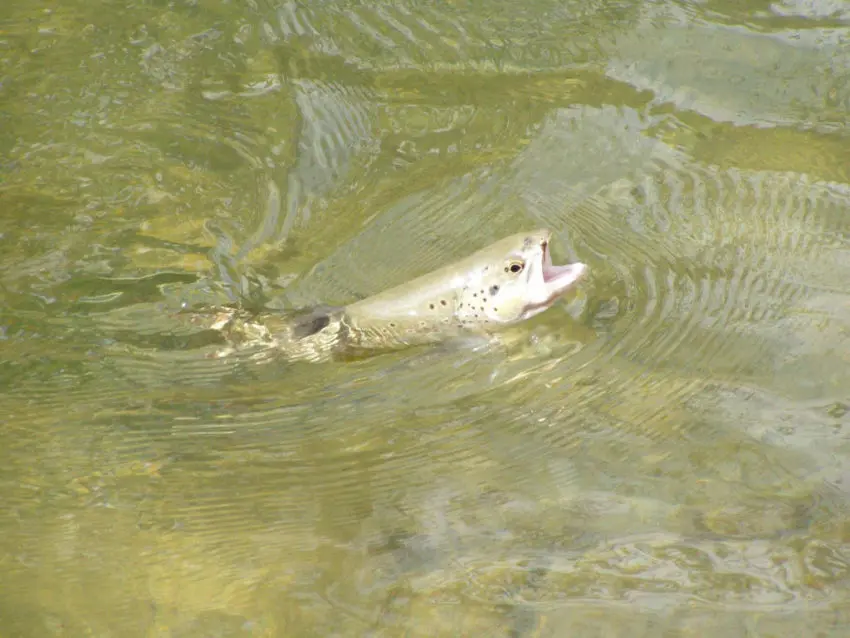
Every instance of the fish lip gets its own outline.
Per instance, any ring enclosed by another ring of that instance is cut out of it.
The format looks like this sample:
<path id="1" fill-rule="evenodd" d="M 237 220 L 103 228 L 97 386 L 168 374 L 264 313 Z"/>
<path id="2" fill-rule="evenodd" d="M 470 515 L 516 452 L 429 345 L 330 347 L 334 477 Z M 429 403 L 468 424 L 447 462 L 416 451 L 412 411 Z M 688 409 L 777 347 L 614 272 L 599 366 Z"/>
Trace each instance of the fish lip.
<path id="1" fill-rule="evenodd" d="M 583 263 L 579 262 L 557 266 L 552 264 L 551 255 L 549 249 L 548 238 L 541 243 L 542 253 L 542 264 L 541 271 L 543 282 L 548 286 L 560 283 L 558 278 L 569 276 L 568 280 L 564 283 L 563 287 L 557 285 L 553 292 L 557 295 L 563 290 L 576 282 L 583 277 L 587 270 L 587 265 Z"/>

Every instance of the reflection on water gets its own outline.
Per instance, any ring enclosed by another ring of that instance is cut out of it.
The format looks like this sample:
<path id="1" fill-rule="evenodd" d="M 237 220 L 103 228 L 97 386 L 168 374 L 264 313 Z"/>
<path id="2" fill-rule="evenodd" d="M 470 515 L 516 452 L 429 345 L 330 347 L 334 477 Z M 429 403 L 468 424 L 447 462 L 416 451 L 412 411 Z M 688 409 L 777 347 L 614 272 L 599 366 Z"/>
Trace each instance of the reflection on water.
<path id="1" fill-rule="evenodd" d="M 1 384 L 0 635 L 194 636 L 371 635 L 474 636 L 845 635 L 850 575 L 850 393 L 850 172 L 844 126 L 848 117 L 847 15 L 834 3 L 538 2 L 440 6 L 275 2 L 246 6 L 188 4 L 170 7 L 21 4 L 0 8 L 2 182 L 0 186 Z M 347 303 L 456 259 L 504 235 L 540 225 L 553 229 L 555 260 L 581 259 L 592 271 L 575 295 L 504 335 L 501 344 L 453 343 L 342 363 L 294 364 L 248 350 L 217 358 L 222 343 L 192 311 L 236 300 L 278 308 Z"/>

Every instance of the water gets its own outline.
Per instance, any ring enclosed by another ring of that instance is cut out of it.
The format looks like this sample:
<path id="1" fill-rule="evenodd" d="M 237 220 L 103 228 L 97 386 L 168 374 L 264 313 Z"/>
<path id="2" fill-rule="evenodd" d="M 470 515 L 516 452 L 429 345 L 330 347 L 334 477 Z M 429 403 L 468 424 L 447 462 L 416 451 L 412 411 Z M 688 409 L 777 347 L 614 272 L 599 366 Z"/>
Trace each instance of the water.
<path id="1" fill-rule="evenodd" d="M 0 204 L 0 384 L 0 636 L 779 636 L 844 636 L 850 616 L 850 355 L 850 154 L 846 129 L 850 112 L 850 11 L 840 2 L 536 2 L 367 5 L 362 3 L 6 3 L 0 10 Z M 418 348 L 347 363 L 295 364 L 244 355 L 210 357 L 221 346 L 177 311 L 240 299 L 281 307 L 346 303 L 461 257 L 507 233 L 543 226 L 553 229 L 555 261 L 581 259 L 592 271 L 575 295 L 508 334 L 501 349 L 471 344 Z"/>

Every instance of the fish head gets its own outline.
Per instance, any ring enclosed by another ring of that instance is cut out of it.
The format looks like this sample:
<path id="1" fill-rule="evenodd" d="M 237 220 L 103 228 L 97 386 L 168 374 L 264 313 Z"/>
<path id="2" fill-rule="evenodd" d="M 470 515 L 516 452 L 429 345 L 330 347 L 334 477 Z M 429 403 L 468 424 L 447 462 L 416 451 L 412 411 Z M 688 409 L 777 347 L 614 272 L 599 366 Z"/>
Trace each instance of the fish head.
<path id="1" fill-rule="evenodd" d="M 549 308 L 560 297 L 576 284 L 587 271 L 587 266 L 579 262 L 559 266 L 553 265 L 550 253 L 551 233 L 547 230 L 538 230 L 508 237 L 477 253 L 473 258 L 474 267 L 469 274 L 466 285 L 458 297 L 455 316 L 463 323 L 470 324 L 492 323 L 509 324 L 527 319 Z"/>

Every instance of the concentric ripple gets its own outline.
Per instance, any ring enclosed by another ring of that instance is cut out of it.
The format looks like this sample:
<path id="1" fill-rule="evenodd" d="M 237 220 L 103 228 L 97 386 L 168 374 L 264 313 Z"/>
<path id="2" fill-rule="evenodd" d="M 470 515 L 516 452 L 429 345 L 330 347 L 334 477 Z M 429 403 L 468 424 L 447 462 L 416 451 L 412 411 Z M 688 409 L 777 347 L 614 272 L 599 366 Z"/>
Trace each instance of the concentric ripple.
<path id="1" fill-rule="evenodd" d="M 801 617 L 825 633 L 848 609 L 847 370 L 850 263 L 850 192 L 846 138 L 846 28 L 839 15 L 777 3 L 759 8 L 655 2 L 414 3 L 297 2 L 133 4 L 116 13 L 73 1 L 8 11 L 0 137 L 7 180 L 0 188 L 0 350 L 0 562 L 7 591 L 0 612 L 11 634 L 137 635 L 178 634 L 495 636 L 702 633 L 723 612 L 725 635 L 786 632 Z M 210 327 L 224 303 L 267 304 L 268 325 L 287 320 L 273 310 L 350 302 L 443 265 L 511 232 L 550 227 L 554 261 L 587 261 L 590 276 L 549 310 L 488 340 L 474 337 L 344 362 L 294 363 L 261 346 L 239 349 Z"/>

